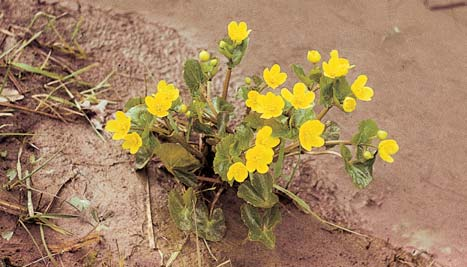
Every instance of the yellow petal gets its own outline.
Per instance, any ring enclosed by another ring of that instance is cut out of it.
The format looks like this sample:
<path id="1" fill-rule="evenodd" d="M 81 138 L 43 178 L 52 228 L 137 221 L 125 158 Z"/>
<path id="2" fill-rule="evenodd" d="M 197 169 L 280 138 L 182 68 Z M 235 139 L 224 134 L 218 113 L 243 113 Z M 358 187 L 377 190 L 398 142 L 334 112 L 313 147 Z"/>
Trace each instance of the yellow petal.
<path id="1" fill-rule="evenodd" d="M 281 94 L 283 98 L 289 102 L 292 102 L 293 95 L 292 94 L 287 88 L 283 88 L 281 91 Z"/>

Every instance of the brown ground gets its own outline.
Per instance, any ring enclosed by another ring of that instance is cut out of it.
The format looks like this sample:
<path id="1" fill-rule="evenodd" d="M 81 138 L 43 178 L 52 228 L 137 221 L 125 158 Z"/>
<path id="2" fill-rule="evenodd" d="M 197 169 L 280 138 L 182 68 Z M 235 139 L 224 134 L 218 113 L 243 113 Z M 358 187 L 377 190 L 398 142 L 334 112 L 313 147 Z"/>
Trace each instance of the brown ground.
<path id="1" fill-rule="evenodd" d="M 86 50 L 91 52 L 91 60 L 101 62 L 101 67 L 88 78 L 97 82 L 115 67 L 124 75 L 116 75 L 111 80 L 113 91 L 105 96 L 123 101 L 131 96 L 143 95 L 145 66 L 159 78 L 169 78 L 177 84 L 182 85 L 180 62 L 196 53 L 191 47 L 198 46 L 202 36 L 212 43 L 225 32 L 224 25 L 231 19 L 246 19 L 254 30 L 254 41 L 244 66 L 244 71 L 256 71 L 276 61 L 284 65 L 301 60 L 310 46 L 324 50 L 339 47 L 358 66 L 362 66 L 377 89 L 376 101 L 366 106 L 387 105 L 373 116 L 400 141 L 402 148 L 398 163 L 377 172 L 378 180 L 366 191 L 356 191 L 340 169 L 330 172 L 325 168 L 335 161 L 311 161 L 301 171 L 300 194 L 324 217 L 355 226 L 401 245 L 411 245 L 437 253 L 445 263 L 461 267 L 464 241 L 462 204 L 455 202 L 456 194 L 446 192 L 446 188 L 462 193 L 460 179 L 463 165 L 452 165 L 450 178 L 441 183 L 444 190 L 436 191 L 426 183 L 456 162 L 445 158 L 445 166 L 438 161 L 430 166 L 421 165 L 424 159 L 434 161 L 425 150 L 426 142 L 434 142 L 447 133 L 459 143 L 466 138 L 454 128 L 455 118 L 463 118 L 466 109 L 459 103 L 438 114 L 436 104 L 442 96 L 445 103 L 454 103 L 466 96 L 460 85 L 466 83 L 461 69 L 466 69 L 465 48 L 458 45 L 465 42 L 466 21 L 457 10 L 450 13 L 431 13 L 415 2 L 408 4 L 388 2 L 388 9 L 375 5 L 369 8 L 356 4 L 332 13 L 338 20 L 327 18 L 329 26 L 347 34 L 330 35 L 313 28 L 302 26 L 307 34 L 299 34 L 299 28 L 287 26 L 308 18 L 306 9 L 295 9 L 298 3 L 261 10 L 266 21 L 257 17 L 259 3 L 247 7 L 234 1 L 220 9 L 211 7 L 200 13 L 207 3 L 201 2 L 195 6 L 178 2 L 172 5 L 141 1 L 130 6 L 122 2 L 114 2 L 116 7 L 152 15 L 151 22 L 136 15 L 105 12 L 69 1 L 53 6 L 39 6 L 32 1 L 1 1 L 0 6 L 3 16 L 0 27 L 7 28 L 11 25 L 26 25 L 33 14 L 40 10 L 61 14 L 65 10 L 74 16 L 64 18 L 65 25 L 83 15 L 85 22 L 80 40 Z M 0 120 L 0 124 L 13 123 L 12 131 L 19 129 L 36 133 L 31 141 L 39 150 L 29 149 L 27 153 L 34 153 L 38 156 L 50 155 L 66 144 L 60 156 L 33 178 L 33 186 L 54 194 L 60 185 L 66 182 L 60 196 L 66 200 L 75 195 L 88 198 L 100 217 L 101 223 L 110 229 L 102 231 L 104 240 L 100 245 L 60 256 L 66 266 L 81 265 L 90 261 L 90 255 L 97 251 L 99 260 L 116 265 L 116 258 L 122 255 L 127 266 L 159 266 L 160 252 L 148 250 L 145 209 L 145 179 L 131 170 L 131 159 L 114 143 L 101 142 L 84 120 L 68 124 L 48 119 L 39 121 L 39 117 L 16 113 L 15 117 Z M 420 254 L 418 260 L 378 239 L 362 239 L 354 235 L 326 231 L 318 221 L 296 211 L 292 205 L 285 205 L 284 219 L 278 230 L 277 250 L 268 251 L 256 243 L 243 242 L 246 232 L 239 219 L 238 208 L 230 191 L 224 203 L 229 231 L 224 242 L 211 245 L 219 262 L 213 262 L 201 242 L 203 266 L 215 266 L 230 258 L 232 266 L 425 266 L 432 262 L 427 254 Z M 184 237 L 171 223 L 165 206 L 167 191 L 175 185 L 153 167 L 150 172 L 154 223 L 158 249 L 167 257 L 182 245 Z M 0 256 L 9 258 L 16 264 L 24 264 L 40 257 L 22 228 L 18 228 L 9 243 L 0 238 Z M 46 231 L 49 244 L 59 244 L 63 241 L 81 237 L 94 228 L 86 222 L 93 221 L 87 212 L 78 219 L 61 220 L 57 223 L 74 233 L 72 238 Z M 195 239 L 189 238 L 174 266 L 195 266 L 197 257 Z M 384 22 L 371 23 L 339 12 L 369 12 L 371 16 L 379 17 L 373 9 L 391 11 Z M 18 141 L 9 137 L 0 141 L 9 152 L 8 160 L 1 163 L 2 172 L 14 166 Z M 14 227 L 16 218 L 2 213 L 0 220 L 0 232 Z M 275 9 L 296 13 L 296 19 L 286 23 L 279 23 Z M 465 150 L 448 142 L 445 146 L 460 159 L 465 159 Z M 52 208 L 54 212 L 77 213 L 61 201 Z M 329 6 L 317 2 L 316 7 L 328 12 L 341 3 L 330 1 Z M 408 11 L 428 19 L 417 21 L 402 19 Z M 212 15 L 220 21 L 215 27 L 199 17 Z M 28 85 L 32 90 L 42 90 L 40 80 L 29 80 Z M 24 203 L 16 191 L 2 196 Z M 428 134 L 421 130 L 430 122 L 438 125 Z M 403 33 L 396 35 L 387 34 L 396 23 Z M 185 38 L 160 23 L 168 24 L 186 34 Z M 442 88 L 446 91 L 421 92 L 421 88 Z M 353 121 L 369 114 L 363 111 L 352 116 Z M 306 23 L 324 23 L 316 16 Z M 427 140 L 419 144 L 420 135 L 414 136 L 419 131 Z M 31 227 L 33 236 L 39 237 L 37 227 Z M 278 40 L 276 32 L 282 32 L 287 35 Z M 451 209 L 437 208 L 446 205 L 447 200 Z M 40 207 L 49 199 L 44 195 Z M 432 55 L 441 55 L 443 59 L 434 59 Z M 453 118 L 447 117 L 449 113 L 458 114 Z M 298 40 L 286 36 L 302 36 Z M 186 40 L 191 40 L 195 43 L 188 46 Z M 389 170 L 395 177 L 389 180 Z"/>

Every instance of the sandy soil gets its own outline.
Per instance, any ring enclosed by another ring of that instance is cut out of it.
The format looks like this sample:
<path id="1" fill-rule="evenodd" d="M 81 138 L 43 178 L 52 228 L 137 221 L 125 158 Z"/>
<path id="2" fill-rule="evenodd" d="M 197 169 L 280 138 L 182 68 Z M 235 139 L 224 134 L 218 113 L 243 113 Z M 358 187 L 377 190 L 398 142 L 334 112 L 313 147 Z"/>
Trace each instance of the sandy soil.
<path id="1" fill-rule="evenodd" d="M 326 169 L 338 159 L 312 160 L 300 172 L 302 178 L 294 186 L 324 217 L 348 224 L 407 248 L 417 247 L 418 260 L 378 239 L 361 239 L 355 236 L 324 230 L 321 224 L 287 206 L 290 211 L 278 230 L 278 247 L 276 251 L 268 251 L 256 244 L 243 242 L 246 232 L 238 218 L 238 205 L 229 196 L 224 203 L 229 231 L 225 241 L 212 245 L 219 262 L 230 258 L 233 266 L 342 266 L 404 266 L 403 261 L 410 261 L 413 266 L 424 266 L 432 261 L 420 251 L 425 249 L 438 255 L 441 261 L 452 266 L 463 266 L 466 228 L 462 223 L 465 215 L 462 175 L 466 166 L 458 162 L 466 158 L 465 133 L 457 130 L 467 110 L 459 100 L 466 97 L 461 85 L 465 85 L 466 49 L 458 44 L 466 43 L 466 12 L 460 9 L 435 13 L 427 11 L 419 2 L 375 4 L 344 4 L 339 1 L 315 4 L 316 16 L 307 16 L 309 8 L 298 9 L 299 2 L 293 1 L 286 6 L 253 4 L 244 4 L 235 1 L 226 3 L 221 8 L 208 5 L 210 1 L 168 3 L 139 0 L 131 5 L 124 1 L 100 2 L 107 9 L 111 6 L 122 12 L 102 11 L 69 1 L 51 6 L 40 6 L 27 1 L 2 1 L 1 8 L 9 11 L 0 25 L 25 24 L 36 11 L 45 10 L 59 14 L 65 10 L 72 13 L 71 21 L 82 15 L 86 18 L 81 38 L 85 49 L 92 52 L 92 60 L 101 62 L 101 69 L 90 77 L 98 81 L 114 68 L 127 75 L 115 76 L 111 81 L 114 91 L 109 97 L 121 100 L 144 93 L 143 74 L 146 66 L 158 77 L 169 77 L 177 84 L 182 84 L 180 64 L 187 56 L 196 54 L 192 47 L 201 47 L 202 36 L 212 43 L 225 32 L 224 25 L 231 19 L 245 19 L 255 31 L 255 38 L 242 72 L 258 71 L 272 62 L 286 63 L 301 62 L 308 48 L 327 50 L 337 47 L 369 76 L 377 92 L 376 101 L 350 117 L 353 121 L 370 116 L 369 108 L 376 108 L 375 118 L 400 141 L 402 150 L 395 165 L 380 168 L 376 175 L 380 178 L 366 191 L 355 190 L 341 168 L 331 171 Z M 16 115 L 17 127 L 38 133 L 31 141 L 41 150 L 33 153 L 47 155 L 67 144 L 56 160 L 34 178 L 34 185 L 53 194 L 62 183 L 67 182 L 61 197 L 82 196 L 90 200 L 108 230 L 103 232 L 104 240 L 99 247 L 63 256 L 63 261 L 70 264 L 79 260 L 79 266 L 90 257 L 86 252 L 97 250 L 102 261 L 122 256 L 128 266 L 153 266 L 161 261 L 159 252 L 149 250 L 147 245 L 145 211 L 145 180 L 131 170 L 131 159 L 114 143 L 102 143 L 85 122 L 66 124 L 56 121 L 45 120 L 35 125 L 23 115 Z M 167 190 L 175 186 L 153 166 L 150 172 L 154 222 L 158 247 L 166 256 L 182 245 L 184 237 L 169 220 L 165 204 Z M 0 257 L 9 256 L 19 265 L 38 258 L 34 246 L 26 247 L 30 238 L 19 229 L 11 241 L 0 240 Z M 79 220 L 65 220 L 58 222 L 80 238 L 92 229 L 89 214 L 82 214 Z M 189 239 L 174 266 L 192 266 L 196 256 L 195 240 Z M 11 151 L 7 162 L 2 162 L 2 171 L 14 163 L 16 142 L 9 139 L 0 141 Z M 1 215 L 0 231 L 14 226 L 15 218 Z M 297 15 L 286 22 L 279 20 L 278 10 Z M 67 238 L 47 232 L 52 243 L 62 243 Z M 444 140 L 445 145 L 434 150 L 426 150 L 448 136 L 457 142 Z M 54 212 L 73 212 L 66 204 L 54 206 Z M 204 265 L 215 265 L 202 246 Z M 206 15 L 223 22 L 213 26 L 205 20 Z M 399 26 L 401 34 L 390 34 L 392 26 Z M 439 103 L 453 103 L 439 112 Z M 332 29 L 342 34 L 329 34 L 325 29 Z M 355 15 L 362 13 L 367 15 L 363 20 Z M 348 125 L 339 114 L 332 114 Z M 285 35 L 277 39 L 277 31 Z M 452 160 L 446 155 L 458 155 Z M 125 14 L 133 10 L 137 14 Z M 326 28 L 315 26 L 325 24 Z"/>
<path id="2" fill-rule="evenodd" d="M 253 30 L 251 48 L 242 68 L 244 74 L 249 74 L 277 62 L 284 66 L 297 62 L 304 63 L 307 50 L 312 48 L 327 51 L 337 48 L 357 66 L 357 70 L 368 75 L 376 93 L 373 103 L 363 104 L 346 121 L 341 114 L 333 113 L 343 125 L 352 126 L 353 122 L 363 118 L 373 117 L 398 140 L 401 146 L 396 162 L 390 166 L 379 165 L 376 172 L 377 180 L 365 191 L 356 191 L 341 169 L 329 173 L 327 168 L 339 160 L 321 160 L 313 165 L 321 179 L 335 187 L 332 198 L 337 209 L 347 211 L 347 221 L 359 222 L 362 227 L 371 231 L 377 236 L 388 239 L 398 245 L 425 249 L 437 255 L 441 261 L 452 266 L 467 266 L 467 232 L 466 221 L 467 159 L 467 109 L 465 104 L 467 77 L 467 7 L 432 11 L 422 4 L 436 5 L 457 2 L 448 0 L 428 1 L 417 0 L 403 1 L 346 1 L 342 0 L 320 1 L 302 1 L 298 0 L 282 1 L 247 1 L 239 0 L 221 1 L 203 0 L 199 1 L 127 0 L 96 0 L 91 3 L 104 7 L 139 14 L 153 21 L 158 21 L 173 27 L 198 47 L 214 48 L 215 41 L 225 33 L 225 25 L 231 20 L 245 20 Z M 394 26 L 401 32 L 395 33 Z"/>

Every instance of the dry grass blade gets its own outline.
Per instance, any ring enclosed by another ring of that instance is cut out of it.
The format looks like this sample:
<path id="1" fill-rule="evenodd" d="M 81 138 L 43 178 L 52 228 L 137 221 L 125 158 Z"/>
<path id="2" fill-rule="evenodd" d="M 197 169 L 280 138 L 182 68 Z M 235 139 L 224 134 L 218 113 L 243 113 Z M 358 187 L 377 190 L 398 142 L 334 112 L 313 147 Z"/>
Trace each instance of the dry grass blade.
<path id="1" fill-rule="evenodd" d="M 43 261 L 45 266 L 47 266 L 47 264 L 44 259 L 45 259 L 41 249 L 34 237 L 29 230 L 22 220 L 21 219 L 17 221 L 20 223 L 20 224 L 25 230 L 30 237 L 32 241 L 39 253 L 42 258 L 42 262 Z"/>
<path id="2" fill-rule="evenodd" d="M 49 245 L 50 250 L 54 253 L 57 254 L 62 254 L 68 252 L 74 252 L 79 250 L 84 247 L 86 247 L 97 244 L 101 241 L 101 236 L 96 232 L 92 232 L 77 240 L 59 245 Z"/>
<path id="3" fill-rule="evenodd" d="M 45 239 L 45 235 L 43 227 L 43 225 L 39 225 L 40 227 L 40 232 L 41 238 L 43 245 L 48 257 L 54 266 L 58 266 L 58 264 L 55 259 L 51 252 L 50 251 L 48 247 Z"/>
<path id="4" fill-rule="evenodd" d="M 27 211 L 27 209 L 17 204 L 13 203 L 0 199 L 0 210 L 12 215 L 18 216 L 26 213 Z"/>

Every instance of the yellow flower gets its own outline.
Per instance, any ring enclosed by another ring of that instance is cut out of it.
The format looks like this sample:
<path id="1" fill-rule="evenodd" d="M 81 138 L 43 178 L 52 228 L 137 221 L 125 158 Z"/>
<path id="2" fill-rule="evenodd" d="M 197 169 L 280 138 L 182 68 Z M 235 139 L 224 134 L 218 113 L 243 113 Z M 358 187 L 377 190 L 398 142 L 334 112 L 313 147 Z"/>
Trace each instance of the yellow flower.
<path id="1" fill-rule="evenodd" d="M 325 142 L 321 135 L 323 132 L 325 128 L 325 126 L 321 121 L 317 120 L 309 120 L 302 125 L 299 130 L 299 140 L 301 145 L 305 150 L 310 151 L 314 147 L 319 147 L 323 146 Z"/>
<path id="2" fill-rule="evenodd" d="M 354 98 L 350 97 L 345 97 L 345 98 L 342 105 L 344 111 L 348 113 L 353 112 L 355 110 L 356 106 L 356 100 Z"/>
<path id="3" fill-rule="evenodd" d="M 228 24 L 228 34 L 231 40 L 235 42 L 236 44 L 240 44 L 241 42 L 247 38 L 251 31 L 252 30 L 248 30 L 247 26 L 248 25 L 244 22 L 237 23 L 236 21 L 233 21 Z"/>
<path id="4" fill-rule="evenodd" d="M 280 139 L 276 137 L 273 137 L 271 136 L 272 132 L 272 128 L 269 126 L 263 126 L 258 132 L 256 138 L 255 145 L 263 145 L 263 146 L 272 148 L 277 146 L 280 142 Z"/>
<path id="5" fill-rule="evenodd" d="M 265 174 L 263 173 L 268 173 L 269 169 L 268 165 L 272 162 L 274 154 L 274 152 L 271 148 L 260 145 L 257 145 L 252 148 L 248 150 L 247 151 L 245 155 L 246 161 L 246 167 L 249 172 L 253 172 L 256 170 L 260 173 Z"/>
<path id="6" fill-rule="evenodd" d="M 121 148 L 129 150 L 131 154 L 136 154 L 139 149 L 142 145 L 142 140 L 140 136 L 135 132 L 129 134 L 124 137 L 124 141 Z"/>
<path id="7" fill-rule="evenodd" d="M 310 50 L 309 52 L 308 50 L 307 59 L 308 61 L 314 64 L 319 62 L 321 60 L 321 56 L 319 52 L 316 50 Z"/>
<path id="8" fill-rule="evenodd" d="M 271 68 L 272 69 L 266 68 L 264 69 L 263 73 L 263 77 L 268 86 L 274 89 L 276 88 L 285 82 L 287 78 L 287 74 L 285 72 L 281 72 L 281 68 L 278 64 L 274 64 Z"/>
<path id="9" fill-rule="evenodd" d="M 272 93 L 273 92 L 269 92 L 265 95 L 262 95 L 258 96 L 257 101 L 258 105 L 257 106 L 257 112 L 262 114 L 261 118 L 265 119 L 269 119 L 273 117 L 278 117 L 282 114 L 285 104 L 283 98 Z"/>
<path id="10" fill-rule="evenodd" d="M 378 152 L 381 158 L 385 161 L 389 163 L 391 163 L 395 160 L 391 157 L 399 151 L 399 147 L 396 141 L 392 139 L 387 139 L 389 140 L 384 140 L 379 143 L 378 148 Z"/>
<path id="11" fill-rule="evenodd" d="M 229 181 L 232 181 L 234 179 L 238 182 L 240 183 L 244 181 L 248 176 L 248 171 L 246 167 L 243 163 L 239 162 L 236 162 L 230 166 L 228 171 L 227 173 L 227 177 Z"/>
<path id="12" fill-rule="evenodd" d="M 366 75 L 359 75 L 356 80 L 355 80 L 351 86 L 351 89 L 354 94 L 359 100 L 366 101 L 370 101 L 374 93 L 372 88 L 365 86 L 366 83 L 368 79 Z"/>
<path id="13" fill-rule="evenodd" d="M 251 108 L 254 111 L 258 111 L 259 108 L 258 99 L 261 95 L 260 96 L 259 92 L 253 90 L 248 92 L 248 97 L 245 103 L 247 107 Z"/>
<path id="14" fill-rule="evenodd" d="M 339 55 L 337 50 L 332 50 L 330 54 L 330 58 L 328 62 L 323 62 L 322 64 L 322 68 L 325 76 L 331 78 L 335 78 L 339 77 L 344 76 L 347 74 L 350 67 L 349 61 L 347 59 L 343 58 L 339 58 Z"/>
<path id="15" fill-rule="evenodd" d="M 293 90 L 293 94 L 286 88 L 281 89 L 281 93 L 282 97 L 292 104 L 295 109 L 305 109 L 311 106 L 315 98 L 315 96 L 314 92 L 309 91 L 304 83 L 299 82 L 294 85 Z"/>
<path id="16" fill-rule="evenodd" d="M 164 117 L 168 115 L 168 111 L 172 105 L 172 101 L 167 100 L 163 95 L 156 94 L 156 96 L 148 96 L 145 98 L 145 102 L 147 106 L 148 111 L 152 114 L 158 117 Z"/>
<path id="17" fill-rule="evenodd" d="M 105 130 L 109 132 L 113 132 L 114 133 L 112 139 L 115 140 L 120 140 L 124 138 L 127 134 L 130 129 L 131 125 L 131 118 L 127 116 L 126 115 L 125 113 L 121 111 L 117 111 L 115 115 L 116 119 L 108 121 L 105 127 Z"/>
<path id="18" fill-rule="evenodd" d="M 166 84 L 168 83 L 164 80 L 162 80 L 158 82 L 157 89 L 157 93 L 153 96 L 159 96 L 165 100 L 168 101 L 172 102 L 176 100 L 179 96 L 179 90 L 172 84 Z"/>

